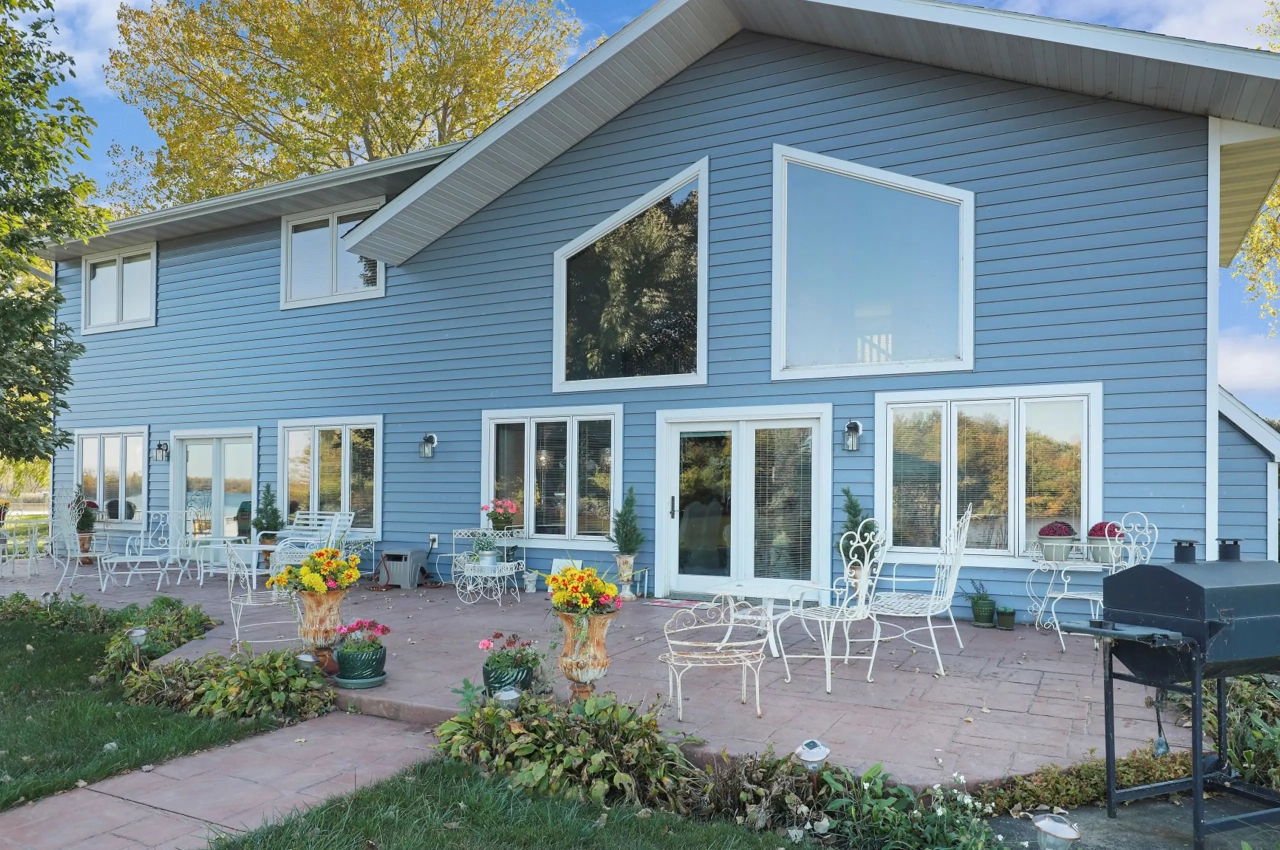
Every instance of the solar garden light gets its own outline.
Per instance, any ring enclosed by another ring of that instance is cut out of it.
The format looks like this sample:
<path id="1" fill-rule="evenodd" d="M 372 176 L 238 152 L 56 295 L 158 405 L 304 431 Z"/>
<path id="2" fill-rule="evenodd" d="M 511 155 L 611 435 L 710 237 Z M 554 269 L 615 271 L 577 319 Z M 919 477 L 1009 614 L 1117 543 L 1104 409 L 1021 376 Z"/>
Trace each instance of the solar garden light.
<path id="1" fill-rule="evenodd" d="M 301 670 L 305 672 L 310 673 L 316 669 L 318 661 L 315 655 L 311 653 L 301 653 L 295 656 L 296 663 Z"/>
<path id="2" fill-rule="evenodd" d="M 140 666 L 140 649 L 145 644 L 148 633 L 148 629 L 138 627 L 129 630 L 126 634 L 130 644 L 134 647 L 135 661 L 135 666 Z"/>
<path id="3" fill-rule="evenodd" d="M 504 709 L 513 711 L 518 708 L 521 696 L 521 691 L 514 687 L 509 686 L 501 689 L 494 694 L 493 698 L 498 707 Z"/>
<path id="4" fill-rule="evenodd" d="M 830 754 L 830 750 L 819 741 L 815 739 L 804 740 L 797 748 L 795 754 L 798 759 L 805 767 L 808 772 L 815 775 L 820 771 Z"/>
<path id="5" fill-rule="evenodd" d="M 50 608 L 56 601 L 58 597 L 56 593 L 50 591 L 46 591 L 40 595 L 39 599 L 43 607 Z"/>
<path id="6" fill-rule="evenodd" d="M 1034 817 L 1033 822 L 1038 834 L 1038 847 L 1042 850 L 1069 850 L 1072 846 L 1081 836 L 1077 828 L 1060 815 L 1052 814 L 1042 814 Z"/>

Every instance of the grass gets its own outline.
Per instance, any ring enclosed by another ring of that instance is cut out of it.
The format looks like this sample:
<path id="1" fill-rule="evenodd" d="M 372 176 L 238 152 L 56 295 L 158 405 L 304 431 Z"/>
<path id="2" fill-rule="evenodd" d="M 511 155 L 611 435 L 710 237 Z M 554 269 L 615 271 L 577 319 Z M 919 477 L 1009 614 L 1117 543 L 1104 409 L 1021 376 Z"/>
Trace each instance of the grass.
<path id="1" fill-rule="evenodd" d="M 786 842 L 773 833 L 760 835 L 738 825 L 700 823 L 657 813 L 641 818 L 635 809 L 614 808 L 607 812 L 595 806 L 514 789 L 500 779 L 485 776 L 472 766 L 441 759 L 422 763 L 391 778 L 245 835 L 221 840 L 214 845 L 219 850 L 411 850 L 446 847 L 450 850 L 649 850 L 656 847 L 689 847 L 701 850 L 774 850 Z M 600 825 L 601 814 L 607 814 L 607 823 Z"/>
<path id="2" fill-rule="evenodd" d="M 126 705 L 118 684 L 93 687 L 88 679 L 101 664 L 109 634 L 71 633 L 21 619 L 0 623 L 0 728 L 0 810 L 74 787 L 78 780 L 91 782 L 132 769 L 237 740 L 265 729 L 266 725 L 193 718 L 161 708 Z"/>

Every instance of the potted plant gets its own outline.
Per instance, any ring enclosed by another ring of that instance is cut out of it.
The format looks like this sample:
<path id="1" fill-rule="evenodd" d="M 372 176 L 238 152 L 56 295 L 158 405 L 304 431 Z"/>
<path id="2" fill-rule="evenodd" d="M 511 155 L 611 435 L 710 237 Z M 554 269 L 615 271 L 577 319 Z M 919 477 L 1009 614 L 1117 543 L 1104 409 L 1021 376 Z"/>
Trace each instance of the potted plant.
<path id="1" fill-rule="evenodd" d="M 473 541 L 473 550 L 479 557 L 479 564 L 483 567 L 496 567 L 498 561 L 497 544 L 497 536 L 491 531 L 485 530 L 477 533 Z"/>
<path id="2" fill-rule="evenodd" d="M 616 547 L 617 576 L 621 586 L 619 598 L 625 601 L 631 601 L 636 598 L 631 588 L 634 572 L 634 562 L 640 548 L 645 543 L 645 537 L 640 527 L 635 502 L 634 486 L 630 486 L 619 509 L 615 512 L 612 523 L 612 533 L 608 538 Z"/>
<path id="3" fill-rule="evenodd" d="M 356 584 L 359 578 L 359 557 L 354 554 L 345 558 L 337 548 L 324 548 L 312 552 L 299 566 L 288 566 L 267 580 L 267 588 L 297 593 L 303 613 L 299 625 L 299 636 L 305 644 L 315 647 L 318 655 L 330 655 L 342 625 L 341 604 L 348 588 Z"/>
<path id="4" fill-rule="evenodd" d="M 479 641 L 479 649 L 487 653 L 482 669 L 482 677 L 486 694 L 492 696 L 508 686 L 524 691 L 530 688 L 535 673 L 542 661 L 542 654 L 535 649 L 532 641 L 523 640 L 516 634 L 506 635 L 496 631 L 492 636 Z"/>
<path id="5" fill-rule="evenodd" d="M 1076 540 L 1076 530 L 1068 523 L 1061 521 L 1053 521 L 1041 527 L 1038 533 L 1038 537 L 1045 559 L 1051 561 L 1061 561 L 1067 559 Z"/>
<path id="6" fill-rule="evenodd" d="M 605 644 L 607 631 L 622 603 L 617 594 L 617 587 L 601 578 L 595 568 L 581 568 L 570 566 L 546 577 L 553 607 L 561 621 L 566 636 L 558 662 L 561 671 L 571 684 L 571 693 L 574 699 L 585 699 L 594 692 L 594 681 L 607 674 L 610 661 Z"/>
<path id="7" fill-rule="evenodd" d="M 262 485 L 257 512 L 251 522 L 253 529 L 259 533 L 259 542 L 263 545 L 270 546 L 276 544 L 278 533 L 284 524 L 277 502 L 276 494 L 270 483 Z"/>
<path id="8" fill-rule="evenodd" d="M 1001 606 L 996 609 L 996 628 L 1002 630 L 1013 630 L 1016 618 L 1016 613 L 1014 608 L 1007 606 Z"/>
<path id="9" fill-rule="evenodd" d="M 514 525 L 519 509 L 515 501 L 500 499 L 496 499 L 490 504 L 482 505 L 481 509 L 489 520 L 493 529 L 499 531 L 505 531 Z"/>
<path id="10" fill-rule="evenodd" d="M 83 499 L 82 494 L 78 490 L 77 495 L 77 502 L 81 507 L 76 522 L 76 529 L 81 553 L 89 553 L 92 549 L 95 529 L 98 516 L 98 506 L 95 502 Z M 80 563 L 91 563 L 92 559 L 82 558 Z"/>
<path id="11" fill-rule="evenodd" d="M 389 627 L 376 621 L 361 619 L 337 629 L 338 644 L 336 655 L 338 670 L 335 682 L 338 686 L 353 689 L 365 689 L 379 686 L 386 681 L 385 667 L 386 649 L 380 639 L 390 632 Z"/>
<path id="12" fill-rule="evenodd" d="M 1088 532 L 1089 554 L 1093 560 L 1103 563 L 1115 563 L 1119 557 L 1117 544 L 1125 539 L 1120 525 L 1113 521 L 1101 521 L 1092 525 Z"/>
<path id="13" fill-rule="evenodd" d="M 971 581 L 972 591 L 964 594 L 971 604 L 974 626 L 981 628 L 993 628 L 996 611 L 995 602 L 986 591 L 982 581 Z"/>

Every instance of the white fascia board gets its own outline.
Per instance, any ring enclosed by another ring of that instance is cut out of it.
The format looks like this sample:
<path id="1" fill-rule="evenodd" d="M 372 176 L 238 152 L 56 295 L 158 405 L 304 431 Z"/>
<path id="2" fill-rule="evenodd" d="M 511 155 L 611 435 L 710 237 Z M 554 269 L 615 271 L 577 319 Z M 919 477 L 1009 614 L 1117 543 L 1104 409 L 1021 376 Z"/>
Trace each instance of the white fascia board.
<path id="1" fill-rule="evenodd" d="M 1242 403 L 1224 388 L 1219 388 L 1218 411 L 1257 444 L 1270 453 L 1273 461 L 1280 461 L 1280 434 L 1255 412 Z"/>

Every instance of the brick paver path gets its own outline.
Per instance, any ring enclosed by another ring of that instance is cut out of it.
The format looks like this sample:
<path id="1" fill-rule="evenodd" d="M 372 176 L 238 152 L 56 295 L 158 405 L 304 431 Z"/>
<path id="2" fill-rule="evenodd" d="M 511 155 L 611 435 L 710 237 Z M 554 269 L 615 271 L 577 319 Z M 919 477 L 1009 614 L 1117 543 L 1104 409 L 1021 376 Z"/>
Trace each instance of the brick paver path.
<path id="1" fill-rule="evenodd" d="M 396 721 L 337 713 L 157 766 L 150 772 L 137 771 L 0 813 L 0 850 L 156 850 L 174 848 L 204 848 L 211 836 L 248 830 L 328 798 L 384 778 L 428 756 L 432 741 L 417 728 Z"/>

